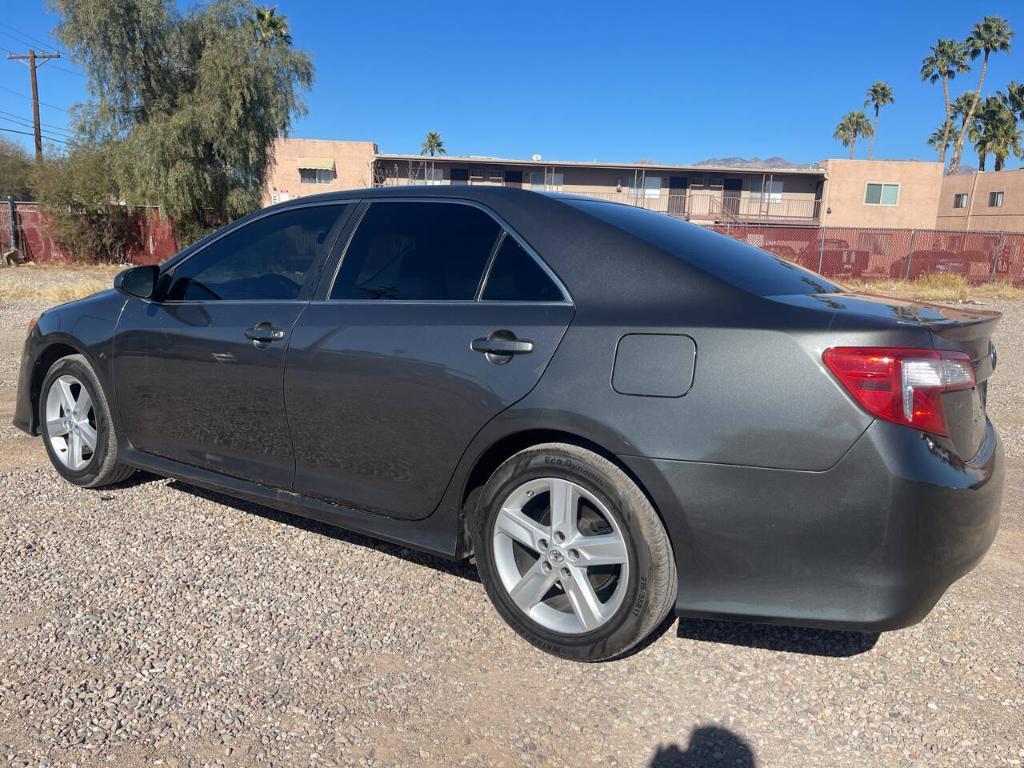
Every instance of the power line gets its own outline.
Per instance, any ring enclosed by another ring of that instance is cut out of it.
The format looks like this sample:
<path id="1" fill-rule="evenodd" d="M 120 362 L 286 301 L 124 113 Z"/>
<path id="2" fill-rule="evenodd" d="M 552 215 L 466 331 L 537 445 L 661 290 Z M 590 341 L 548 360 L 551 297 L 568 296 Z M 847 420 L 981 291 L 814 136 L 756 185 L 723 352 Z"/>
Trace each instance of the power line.
<path id="1" fill-rule="evenodd" d="M 87 75 L 81 72 L 57 65 L 51 63 L 49 68 L 80 77 L 87 78 Z M 15 54 L 15 51 L 5 46 L 0 45 L 0 50 L 5 51 L 9 54 Z M 0 29 L 0 34 L 5 34 L 12 39 L 21 42 L 23 42 L 13 35 L 4 32 Z"/>
<path id="2" fill-rule="evenodd" d="M 17 55 L 13 53 L 8 54 L 8 60 L 26 61 L 29 68 L 32 97 L 35 152 L 35 159 L 37 164 L 42 164 L 42 140 L 39 108 L 40 104 L 39 100 L 37 71 L 40 61 L 44 63 L 49 60 L 61 58 L 61 53 L 37 53 L 34 48 L 30 48 L 27 54 Z"/>
<path id="3" fill-rule="evenodd" d="M 0 127 L 0 131 L 29 136 L 34 136 L 34 132 L 28 131 L 22 131 L 8 128 Z M 48 140 L 69 145 L 70 142 L 48 136 L 45 136 Z"/>
<path id="4" fill-rule="evenodd" d="M 6 116 L 7 119 L 12 120 L 16 120 L 31 126 L 32 124 L 30 120 L 17 114 L 0 110 L 0 116 Z M 73 131 L 47 123 L 41 123 L 41 125 L 44 130 L 53 131 L 69 135 L 73 135 Z"/>
<path id="5" fill-rule="evenodd" d="M 5 91 L 28 101 L 32 101 L 32 98 L 7 87 L 0 85 L 0 90 Z M 67 108 L 61 107 L 41 101 L 38 101 L 39 105 L 65 112 L 69 111 Z"/>
<path id="6" fill-rule="evenodd" d="M 63 53 L 60 49 L 52 45 L 55 39 L 47 35 L 51 42 L 45 42 L 13 27 L 5 22 L 0 22 L 0 26 L 10 31 L 4 34 L 17 40 L 19 35 L 22 39 L 18 41 L 28 46 L 38 45 L 44 48 L 52 48 L 57 51 Z"/>

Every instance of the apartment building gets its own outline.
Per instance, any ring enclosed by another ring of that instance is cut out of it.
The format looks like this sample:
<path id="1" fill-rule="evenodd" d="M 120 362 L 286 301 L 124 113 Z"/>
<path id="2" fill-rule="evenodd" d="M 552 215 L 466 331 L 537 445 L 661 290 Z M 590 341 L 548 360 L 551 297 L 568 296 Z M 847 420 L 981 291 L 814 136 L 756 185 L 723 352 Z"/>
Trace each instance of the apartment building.
<path id="1" fill-rule="evenodd" d="M 1024 169 L 1006 171 L 963 174 L 944 177 L 942 184 L 937 219 L 937 228 L 951 230 L 1024 232 Z"/>
<path id="2" fill-rule="evenodd" d="M 942 207 L 953 202 L 941 164 L 935 162 L 830 159 L 813 165 L 758 169 L 705 164 L 609 163 L 548 160 L 538 155 L 525 159 L 478 156 L 429 156 L 383 153 L 370 141 L 332 141 L 285 138 L 275 143 L 275 162 L 264 197 L 265 205 L 325 191 L 384 186 L 447 185 L 495 185 L 580 195 L 634 205 L 703 224 L 781 224 L 794 225 L 934 229 Z M 1024 207 L 1018 227 L 1024 232 Z M 1024 193 L 1023 171 L 1018 185 Z"/>

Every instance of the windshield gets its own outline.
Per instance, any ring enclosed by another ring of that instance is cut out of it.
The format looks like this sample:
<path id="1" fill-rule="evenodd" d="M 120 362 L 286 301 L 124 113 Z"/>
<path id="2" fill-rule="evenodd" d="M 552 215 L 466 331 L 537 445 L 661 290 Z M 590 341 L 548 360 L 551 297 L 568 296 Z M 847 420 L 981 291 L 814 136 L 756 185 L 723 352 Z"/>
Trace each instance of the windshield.
<path id="1" fill-rule="evenodd" d="M 843 288 L 818 274 L 745 243 L 663 214 L 628 205 L 583 199 L 573 200 L 562 198 L 563 202 L 651 244 L 722 280 L 748 292 L 763 296 L 829 293 L 843 292 Z"/>

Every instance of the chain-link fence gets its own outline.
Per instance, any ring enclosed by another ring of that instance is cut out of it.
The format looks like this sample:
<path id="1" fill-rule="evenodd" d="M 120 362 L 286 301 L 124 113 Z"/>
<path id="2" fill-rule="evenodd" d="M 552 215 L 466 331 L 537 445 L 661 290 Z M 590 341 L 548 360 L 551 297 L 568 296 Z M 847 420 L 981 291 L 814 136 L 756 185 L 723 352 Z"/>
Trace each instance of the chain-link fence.
<path id="1" fill-rule="evenodd" d="M 899 229 L 741 225 L 715 225 L 714 229 L 835 279 L 879 280 L 884 279 L 913 280 L 927 274 L 951 274 L 960 276 L 974 284 L 998 281 L 1024 284 L 1024 234 L 914 229 Z"/>

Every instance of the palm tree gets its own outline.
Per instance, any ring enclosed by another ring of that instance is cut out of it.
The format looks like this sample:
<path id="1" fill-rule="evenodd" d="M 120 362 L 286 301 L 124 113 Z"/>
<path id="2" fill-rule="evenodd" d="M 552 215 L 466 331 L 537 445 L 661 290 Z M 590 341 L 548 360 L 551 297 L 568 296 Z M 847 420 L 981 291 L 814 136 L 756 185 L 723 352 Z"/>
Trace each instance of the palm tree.
<path id="1" fill-rule="evenodd" d="M 851 111 L 844 116 L 834 131 L 833 138 L 840 140 L 843 145 L 850 147 L 850 160 L 854 158 L 855 145 L 858 138 L 872 136 L 874 132 L 872 125 L 863 111 Z"/>
<path id="2" fill-rule="evenodd" d="M 287 22 L 287 16 L 276 14 L 276 6 L 272 7 L 257 6 L 253 20 L 253 24 L 258 42 L 262 45 L 268 46 L 279 43 L 285 46 L 290 46 L 292 41 Z"/>
<path id="3" fill-rule="evenodd" d="M 955 143 L 960 131 L 954 126 L 950 126 L 948 119 L 930 135 L 927 141 L 927 145 L 939 151 L 940 155 L 940 162 L 950 144 Z"/>
<path id="4" fill-rule="evenodd" d="M 443 141 L 439 133 L 435 131 L 428 131 L 424 140 L 421 146 L 421 155 L 425 155 L 429 154 L 431 156 L 447 154 Z"/>
<path id="5" fill-rule="evenodd" d="M 932 83 L 942 80 L 944 98 L 945 122 L 942 130 L 946 138 L 939 140 L 939 162 L 944 164 L 946 152 L 950 143 L 955 143 L 956 139 L 949 139 L 953 128 L 951 117 L 949 90 L 949 81 L 955 79 L 955 75 L 969 72 L 968 55 L 966 47 L 962 42 L 952 39 L 939 39 L 935 45 L 931 46 L 929 55 L 922 61 L 921 78 Z"/>
<path id="6" fill-rule="evenodd" d="M 1012 80 L 1008 85 L 1006 93 L 999 92 L 997 94 L 1004 105 L 1014 114 L 1016 118 L 1024 121 L 1024 83 L 1019 84 Z"/>
<path id="7" fill-rule="evenodd" d="M 883 81 L 878 81 L 869 88 L 867 92 L 867 98 L 864 104 L 865 107 L 873 106 L 874 112 L 874 121 L 871 134 L 868 153 L 868 160 L 872 159 L 873 147 L 874 141 L 877 134 L 877 128 L 880 108 L 886 105 L 894 103 L 894 94 L 891 88 Z"/>
<path id="8" fill-rule="evenodd" d="M 964 43 L 972 60 L 982 56 L 983 61 L 978 84 L 974 96 L 972 104 L 966 115 L 965 123 L 970 123 L 981 95 L 990 55 L 993 52 L 1009 52 L 1014 34 L 1005 20 L 997 16 L 988 16 L 976 24 Z M 955 173 L 959 165 L 966 133 L 962 131 L 955 146 L 948 173 Z"/>
<path id="9" fill-rule="evenodd" d="M 986 158 L 990 152 L 995 158 L 995 171 L 1001 171 L 1006 159 L 1011 152 L 1019 157 L 1021 153 L 1021 136 L 1014 113 L 1003 102 L 1004 94 L 986 98 L 977 113 L 974 122 L 972 139 L 979 158 L 979 171 L 985 171 Z"/>

